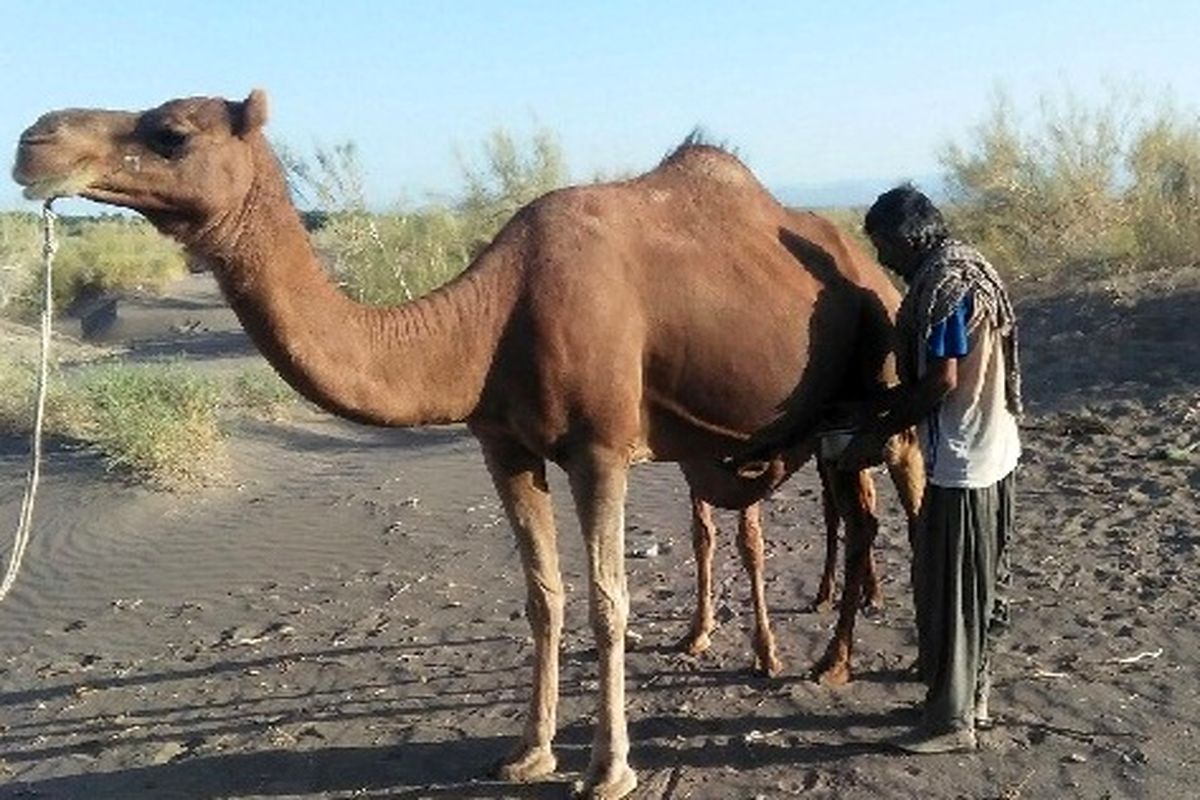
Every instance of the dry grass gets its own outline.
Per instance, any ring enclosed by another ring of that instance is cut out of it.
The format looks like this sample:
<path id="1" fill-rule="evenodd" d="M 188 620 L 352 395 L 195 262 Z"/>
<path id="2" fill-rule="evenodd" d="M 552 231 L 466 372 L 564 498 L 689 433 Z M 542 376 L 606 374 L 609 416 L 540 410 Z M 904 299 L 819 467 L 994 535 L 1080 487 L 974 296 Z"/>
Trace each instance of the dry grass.
<path id="1" fill-rule="evenodd" d="M 221 482 L 227 475 L 226 428 L 239 417 L 250 416 L 278 420 L 287 416 L 299 397 L 265 366 L 228 376 L 203 374 L 180 363 L 133 364 L 110 360 L 94 363 L 61 363 L 54 365 L 48 386 L 46 434 L 75 442 L 99 453 L 112 471 L 154 488 L 173 491 L 189 490 Z M 33 357 L 0 356 L 0 431 L 26 436 L 32 428 L 36 366 Z"/>

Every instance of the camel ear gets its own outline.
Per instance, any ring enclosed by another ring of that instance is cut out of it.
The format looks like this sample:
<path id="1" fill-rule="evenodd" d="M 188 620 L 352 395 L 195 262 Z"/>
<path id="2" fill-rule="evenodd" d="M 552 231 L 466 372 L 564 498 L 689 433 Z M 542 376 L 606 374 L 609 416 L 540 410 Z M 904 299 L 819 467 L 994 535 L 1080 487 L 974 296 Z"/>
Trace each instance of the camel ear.
<path id="1" fill-rule="evenodd" d="M 267 121 L 268 111 L 266 93 L 260 89 L 253 89 L 245 101 L 240 104 L 235 134 L 240 137 L 244 137 L 262 128 Z"/>

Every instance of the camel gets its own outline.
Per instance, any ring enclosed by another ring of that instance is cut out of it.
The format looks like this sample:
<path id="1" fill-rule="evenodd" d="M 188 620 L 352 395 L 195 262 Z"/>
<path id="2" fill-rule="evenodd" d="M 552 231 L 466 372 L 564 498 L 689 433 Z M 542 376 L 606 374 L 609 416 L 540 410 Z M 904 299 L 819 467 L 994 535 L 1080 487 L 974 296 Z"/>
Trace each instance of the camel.
<path id="1" fill-rule="evenodd" d="M 640 178 L 553 191 L 519 210 L 462 275 L 426 296 L 392 308 L 360 305 L 337 290 L 314 253 L 265 134 L 267 95 L 256 89 L 243 101 L 198 97 L 173 100 L 144 112 L 71 108 L 43 115 L 20 138 L 13 175 L 31 197 L 77 196 L 134 210 L 206 263 L 251 339 L 282 377 L 310 401 L 348 420 L 382 427 L 464 423 L 475 436 L 517 541 L 527 589 L 527 611 L 534 642 L 532 693 L 524 727 L 513 753 L 497 768 L 503 780 L 535 780 L 553 773 L 564 596 L 546 469 L 549 461 L 565 470 L 585 544 L 590 624 L 596 640 L 599 686 L 593 745 L 581 792 L 590 797 L 625 797 L 638 783 L 628 759 L 624 666 L 629 599 L 625 573 L 624 510 L 629 468 L 648 459 L 704 466 L 742 450 L 753 434 L 778 426 L 805 438 L 829 402 L 878 390 L 895 380 L 891 317 L 898 295 L 879 267 L 825 219 L 784 209 L 734 156 L 711 146 L 682 146 Z M 771 475 L 748 481 L 729 474 L 717 483 L 763 496 L 772 486 Z"/>
<path id="2" fill-rule="evenodd" d="M 817 459 L 817 469 L 822 489 L 821 499 L 826 535 L 825 559 L 817 593 L 809 608 L 813 611 L 828 611 L 833 605 L 839 529 L 844 516 L 867 514 L 865 521 L 872 531 L 877 530 L 875 485 L 869 473 L 841 476 L 834 460 Z M 726 494 L 723 500 L 738 513 L 737 547 L 749 580 L 755 623 L 751 641 L 754 652 L 753 672 L 772 678 L 782 671 L 766 604 L 764 570 L 764 543 L 761 519 L 761 501 L 740 507 L 747 498 L 733 498 Z M 716 625 L 712 602 L 712 569 L 717 531 L 713 518 L 713 503 L 703 498 L 719 494 L 703 488 L 701 476 L 689 477 L 693 546 L 696 568 L 696 603 L 689 632 L 679 644 L 684 651 L 695 656 L 708 650 Z M 865 562 L 855 597 L 851 588 L 844 591 L 838 633 L 825 655 L 813 669 L 813 676 L 826 683 L 839 684 L 849 680 L 853 616 L 859 606 L 882 607 L 882 591 L 873 554 L 868 546 L 865 555 L 856 549 L 858 542 L 848 540 L 846 552 L 846 586 L 851 587 L 854 567 L 861 561 Z M 914 545 L 923 481 L 908 471 L 910 464 L 921 457 L 913 429 L 898 435 L 886 454 L 889 472 L 905 512 L 910 549 Z M 840 482 L 855 480 L 857 503 L 851 509 L 839 510 L 835 488 Z M 772 468 L 783 472 L 787 467 L 778 455 Z"/>

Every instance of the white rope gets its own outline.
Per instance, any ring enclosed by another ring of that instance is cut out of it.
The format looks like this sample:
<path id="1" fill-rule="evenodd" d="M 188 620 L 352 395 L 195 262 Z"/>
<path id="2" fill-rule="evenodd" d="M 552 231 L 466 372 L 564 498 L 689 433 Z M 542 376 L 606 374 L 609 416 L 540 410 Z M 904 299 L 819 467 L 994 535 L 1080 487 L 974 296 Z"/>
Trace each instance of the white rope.
<path id="1" fill-rule="evenodd" d="M 42 434 L 47 393 L 49 354 L 52 325 L 52 298 L 51 267 L 57 244 L 54 235 L 54 224 L 55 216 L 51 208 L 52 200 L 47 200 L 42 209 L 43 233 L 43 309 L 41 319 L 41 343 L 31 453 L 31 461 L 12 551 L 8 567 L 0 587 L 0 602 L 5 598 L 15 581 L 29 540 L 35 497 L 40 477 L 42 450 Z"/>

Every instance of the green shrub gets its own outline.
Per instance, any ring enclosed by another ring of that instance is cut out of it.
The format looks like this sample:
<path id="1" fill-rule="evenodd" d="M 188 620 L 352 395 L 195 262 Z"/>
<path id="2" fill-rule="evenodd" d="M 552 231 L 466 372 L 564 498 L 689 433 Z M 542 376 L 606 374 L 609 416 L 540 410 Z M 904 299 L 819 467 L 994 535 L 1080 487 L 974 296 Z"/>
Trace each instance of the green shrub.
<path id="1" fill-rule="evenodd" d="M 1171 109 L 1145 114 L 1137 98 L 1113 93 L 1106 102 L 1089 106 L 1068 93 L 1058 102 L 1043 99 L 1035 125 L 1023 127 L 1006 96 L 998 92 L 984 121 L 973 129 L 969 145 L 949 144 L 941 154 L 950 196 L 947 210 L 956 233 L 978 245 L 999 267 L 1019 277 L 1054 278 L 1065 271 L 1072 275 L 1173 266 L 1196 262 L 1200 238 L 1200 211 L 1196 202 L 1200 183 L 1200 121 L 1185 121 Z"/>
<path id="2" fill-rule="evenodd" d="M 110 469 L 159 489 L 175 490 L 190 489 L 221 480 L 228 464 L 223 431 L 231 416 L 249 413 L 280 420 L 300 397 L 268 367 L 248 369 L 231 376 L 209 377 L 179 363 L 139 364 L 111 362 L 57 366 L 50 371 L 44 434 L 72 440 L 99 453 Z M 37 369 L 31 359 L 0 357 L 0 431 L 25 435 L 32 430 Z"/>
<path id="3" fill-rule="evenodd" d="M 37 366 L 32 360 L 3 358 L 0 362 L 0 431 L 26 433 L 32 430 L 35 412 L 37 377 Z M 48 373 L 44 428 L 47 434 L 76 438 L 83 437 L 90 421 L 90 414 L 86 404 L 77 392 L 72 392 L 67 384 L 59 367 L 53 367 Z"/>
<path id="4" fill-rule="evenodd" d="M 53 289 L 56 303 L 63 307 L 86 288 L 117 292 L 138 290 L 155 291 L 186 274 L 185 260 L 180 246 L 160 234 L 149 224 L 134 218 L 111 219 L 85 223 L 60 238 L 53 268 Z"/>
<path id="5" fill-rule="evenodd" d="M 84 369 L 76 378 L 88 410 L 88 420 L 84 434 L 103 454 L 110 467 L 127 470 L 137 477 L 162 488 L 180 488 L 204 484 L 222 476 L 226 465 L 218 414 L 221 392 L 217 382 L 179 364 L 130 365 L 114 363 Z"/>
<path id="6" fill-rule="evenodd" d="M 52 269 L 52 288 L 55 307 L 60 310 L 67 308 L 84 291 L 156 291 L 185 274 L 185 261 L 180 247 L 159 233 L 149 224 L 135 218 L 111 215 L 102 219 L 60 220 L 56 228 L 57 249 Z M 0 309 L 7 307 L 14 315 L 27 318 L 35 316 L 41 304 L 41 223 L 35 216 L 22 214 L 0 214 Z"/>
<path id="7" fill-rule="evenodd" d="M 269 419 L 276 420 L 284 417 L 287 409 L 297 403 L 302 398 L 274 370 L 266 366 L 243 369 L 233 377 L 227 396 L 229 405 L 240 410 Z"/>
<path id="8" fill-rule="evenodd" d="M 447 282 L 461 272 L 469 262 L 470 252 L 466 230 L 461 217 L 444 208 L 432 208 L 414 212 L 377 215 L 362 211 L 332 213 L 323 227 L 314 234 L 314 243 L 338 282 L 348 294 L 361 302 L 380 305 L 402 302 L 423 294 Z"/>
<path id="9" fill-rule="evenodd" d="M 456 206 L 464 218 L 471 250 L 477 252 L 490 241 L 518 210 L 538 197 L 565 184 L 568 178 L 565 159 L 556 136 L 549 129 L 540 128 L 534 132 L 527 145 L 523 146 L 504 128 L 496 128 L 482 145 L 483 167 L 474 167 L 459 153 L 459 161 L 465 184 L 463 195 Z"/>
<path id="10" fill-rule="evenodd" d="M 323 224 L 313 234 L 314 244 L 337 281 L 352 298 L 371 304 L 395 304 L 426 293 L 457 276 L 521 206 L 566 182 L 566 172 L 560 146 L 552 133 L 538 129 L 525 147 L 505 131 L 498 128 L 483 145 L 483 167 L 472 166 L 459 156 L 465 184 L 461 198 L 449 204 L 383 214 L 371 213 L 364 194 L 364 174 L 353 142 L 327 149 L 318 147 L 311 162 L 282 147 L 277 148 L 299 201 L 317 204 Z"/>
<path id="11" fill-rule="evenodd" d="M 41 262 L 41 241 L 40 223 L 35 215 L 23 213 L 0 213 L 0 313 L 8 312 L 36 289 L 38 272 Z"/>
<path id="12" fill-rule="evenodd" d="M 1038 278 L 1047 277 L 1068 264 L 1126 261 L 1129 248 L 1124 222 L 1124 210 L 1117 188 L 1123 143 L 1119 107 L 1112 103 L 1099 109 L 1087 108 L 1069 95 L 1062 107 L 1043 101 L 1037 127 L 1024 132 L 1007 97 L 996 94 L 987 118 L 973 130 L 973 148 L 950 144 L 941 157 L 947 173 L 951 223 L 959 234 L 981 247 L 1000 268 Z"/>
<path id="13" fill-rule="evenodd" d="M 1138 263 L 1150 265 L 1185 265 L 1200 262 L 1200 121 L 1185 121 L 1169 109 L 1144 128 L 1135 140 L 1127 159 L 1133 182 L 1128 194 Z"/>

